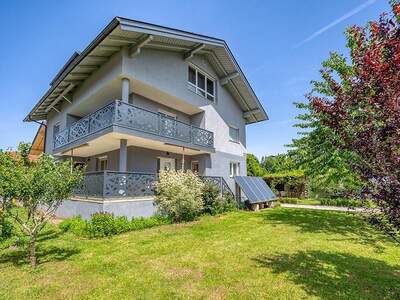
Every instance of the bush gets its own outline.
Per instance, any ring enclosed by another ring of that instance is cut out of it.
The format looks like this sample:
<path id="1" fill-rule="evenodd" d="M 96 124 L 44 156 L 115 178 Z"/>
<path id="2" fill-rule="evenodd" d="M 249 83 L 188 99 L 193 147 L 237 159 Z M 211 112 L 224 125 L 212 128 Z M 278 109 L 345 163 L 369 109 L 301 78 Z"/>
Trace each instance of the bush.
<path id="1" fill-rule="evenodd" d="M 280 198 L 278 201 L 281 203 L 296 204 L 298 204 L 299 203 L 298 198 Z"/>
<path id="2" fill-rule="evenodd" d="M 2 217 L 0 217 L 0 241 L 6 240 L 7 239 L 11 237 L 13 228 L 12 224 L 6 218 Z"/>
<path id="3" fill-rule="evenodd" d="M 341 198 L 333 198 L 329 199 L 320 199 L 321 205 L 333 206 L 348 207 L 362 207 L 363 205 L 363 203 L 361 201 L 357 200 Z"/>
<path id="4" fill-rule="evenodd" d="M 64 231 L 68 231 L 78 235 L 93 238 L 104 237 L 119 234 L 130 231 L 143 229 L 171 223 L 171 220 L 165 217 L 156 215 L 149 218 L 137 218 L 130 221 L 124 216 L 116 217 L 112 214 L 108 213 L 97 213 L 92 215 L 91 219 L 87 221 L 82 220 L 81 217 L 75 217 L 67 219 L 60 223 L 59 228 Z"/>
<path id="5" fill-rule="evenodd" d="M 155 204 L 156 204 L 160 213 L 164 216 L 169 216 L 174 222 L 189 221 L 196 219 L 202 211 L 203 207 L 203 203 L 202 192 L 204 184 L 198 176 L 192 172 L 172 171 L 161 171 L 159 178 L 159 182 L 157 183 L 156 190 Z"/>
<path id="6" fill-rule="evenodd" d="M 86 232 L 86 223 L 80 216 L 76 216 L 76 217 L 69 218 L 64 220 L 59 224 L 59 228 L 63 231 L 65 232 L 69 231 L 75 234 L 80 235 L 84 235 Z"/>
<path id="7" fill-rule="evenodd" d="M 237 204 L 234 198 L 230 193 L 225 193 L 221 197 L 219 187 L 214 184 L 208 183 L 204 185 L 202 196 L 203 194 L 203 201 L 204 205 L 203 210 L 204 213 L 214 215 L 230 211 L 237 209 Z"/>
<path id="8" fill-rule="evenodd" d="M 113 215 L 113 214 L 108 213 L 104 212 L 99 212 L 101 213 L 96 213 L 92 215 L 90 221 L 86 222 L 86 228 L 87 234 L 91 237 L 102 237 L 109 236 L 113 235 L 117 233 L 116 225 L 116 221 Z"/>
<path id="9" fill-rule="evenodd" d="M 220 193 L 218 186 L 212 183 L 205 183 L 203 189 L 202 193 L 203 201 L 203 212 L 206 213 L 213 215 L 217 213 L 216 212 L 215 210 L 218 204 Z"/>

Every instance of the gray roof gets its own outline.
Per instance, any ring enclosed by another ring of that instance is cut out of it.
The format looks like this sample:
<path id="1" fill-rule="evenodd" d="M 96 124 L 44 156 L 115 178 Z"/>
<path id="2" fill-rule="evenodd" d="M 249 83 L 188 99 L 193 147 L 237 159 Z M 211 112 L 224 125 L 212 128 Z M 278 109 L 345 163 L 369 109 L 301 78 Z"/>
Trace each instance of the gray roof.
<path id="1" fill-rule="evenodd" d="M 49 89 L 23 121 L 44 120 L 52 107 L 56 107 L 60 102 L 64 101 L 64 97 L 75 89 L 98 68 L 103 64 L 115 53 L 119 51 L 125 46 L 133 47 L 140 44 L 146 48 L 161 49 L 180 52 L 189 55 L 192 51 L 205 56 L 214 67 L 217 74 L 242 108 L 247 124 L 267 120 L 268 116 L 239 66 L 228 46 L 224 40 L 166 27 L 120 17 L 115 17 L 100 33 L 81 53 L 75 52 L 52 81 Z M 147 39 L 150 35 L 152 39 Z"/>

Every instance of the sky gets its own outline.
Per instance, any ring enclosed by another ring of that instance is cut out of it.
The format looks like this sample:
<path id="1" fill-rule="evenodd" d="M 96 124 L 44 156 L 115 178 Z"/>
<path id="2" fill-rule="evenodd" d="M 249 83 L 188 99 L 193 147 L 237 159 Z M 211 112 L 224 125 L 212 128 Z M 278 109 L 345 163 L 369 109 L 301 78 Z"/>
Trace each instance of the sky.
<path id="1" fill-rule="evenodd" d="M 269 116 L 269 120 L 247 126 L 247 150 L 259 157 L 286 152 L 286 147 L 297 134 L 297 129 L 293 127 L 298 110 L 294 107 L 293 102 L 305 101 L 304 94 L 310 91 L 310 81 L 318 79 L 321 62 L 326 59 L 331 51 L 346 53 L 344 32 L 347 27 L 354 24 L 361 25 L 378 18 L 381 13 L 389 10 L 388 0 L 299 0 L 237 1 L 233 0 L 219 1 L 155 1 L 116 0 L 76 1 L 4 1 L 0 2 L 0 35 L 1 39 L 0 56 L 0 149 L 15 148 L 20 141 L 32 142 L 38 127 L 36 123 L 23 123 L 23 119 L 47 90 L 52 79 L 75 50 L 82 51 L 116 15 L 225 39 Z"/>

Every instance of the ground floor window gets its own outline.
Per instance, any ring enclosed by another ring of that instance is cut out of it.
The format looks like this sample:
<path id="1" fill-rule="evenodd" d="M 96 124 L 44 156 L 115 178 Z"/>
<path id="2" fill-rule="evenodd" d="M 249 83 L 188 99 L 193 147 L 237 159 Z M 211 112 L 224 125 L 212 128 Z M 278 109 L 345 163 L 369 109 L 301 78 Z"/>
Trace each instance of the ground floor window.
<path id="1" fill-rule="evenodd" d="M 237 176 L 240 174 L 240 163 L 238 162 L 230 162 L 230 177 Z"/>
<path id="2" fill-rule="evenodd" d="M 161 170 L 165 171 L 176 170 L 175 161 L 175 159 L 173 158 L 160 157 L 159 159 L 158 157 L 159 166 L 158 170 L 161 171 Z"/>
<path id="3" fill-rule="evenodd" d="M 97 160 L 97 169 L 98 171 L 102 171 L 107 170 L 108 165 L 108 161 L 107 156 L 102 156 L 104 157 L 98 157 Z"/>
<path id="4" fill-rule="evenodd" d="M 191 168 L 192 172 L 197 173 L 199 173 L 199 162 L 197 161 L 192 161 L 191 164 Z"/>

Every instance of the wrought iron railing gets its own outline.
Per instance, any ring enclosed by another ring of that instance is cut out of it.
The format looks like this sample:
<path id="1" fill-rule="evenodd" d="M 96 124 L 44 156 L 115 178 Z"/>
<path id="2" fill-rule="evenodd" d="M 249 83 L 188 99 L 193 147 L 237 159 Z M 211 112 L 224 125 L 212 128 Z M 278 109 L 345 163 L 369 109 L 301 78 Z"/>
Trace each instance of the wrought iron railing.
<path id="1" fill-rule="evenodd" d="M 158 180 L 158 175 L 154 173 L 124 172 L 112 171 L 101 171 L 99 172 L 90 172 L 86 173 L 84 178 L 80 185 L 75 190 L 73 195 L 87 198 L 91 197 L 96 198 L 111 198 L 140 197 L 153 196 L 155 192 L 155 187 Z M 213 176 L 199 176 L 203 181 L 217 185 L 221 192 L 222 193 L 230 193 L 233 197 L 233 193 L 226 182 L 223 177 Z"/>
<path id="2" fill-rule="evenodd" d="M 200 177 L 203 181 L 207 183 L 211 183 L 217 185 L 219 189 L 222 194 L 227 193 L 232 194 L 230 195 L 234 197 L 234 194 L 227 183 L 226 182 L 224 178 L 220 176 L 200 176 Z"/>
<path id="3" fill-rule="evenodd" d="M 149 173 L 128 172 L 106 171 L 101 172 L 92 172 L 86 174 L 81 184 L 75 190 L 74 195 L 83 197 L 110 198 L 139 197 L 151 196 L 154 195 L 154 190 L 158 175 Z"/>
<path id="4" fill-rule="evenodd" d="M 54 136 L 54 149 L 62 147 L 87 136 L 93 134 L 110 126 L 115 125 L 143 132 L 181 141 L 196 146 L 200 146 L 209 148 L 213 148 L 214 144 L 214 139 L 213 132 L 173 119 L 158 113 L 134 106 L 134 105 L 117 100 L 109 104 L 84 117 L 67 128 Z"/>

